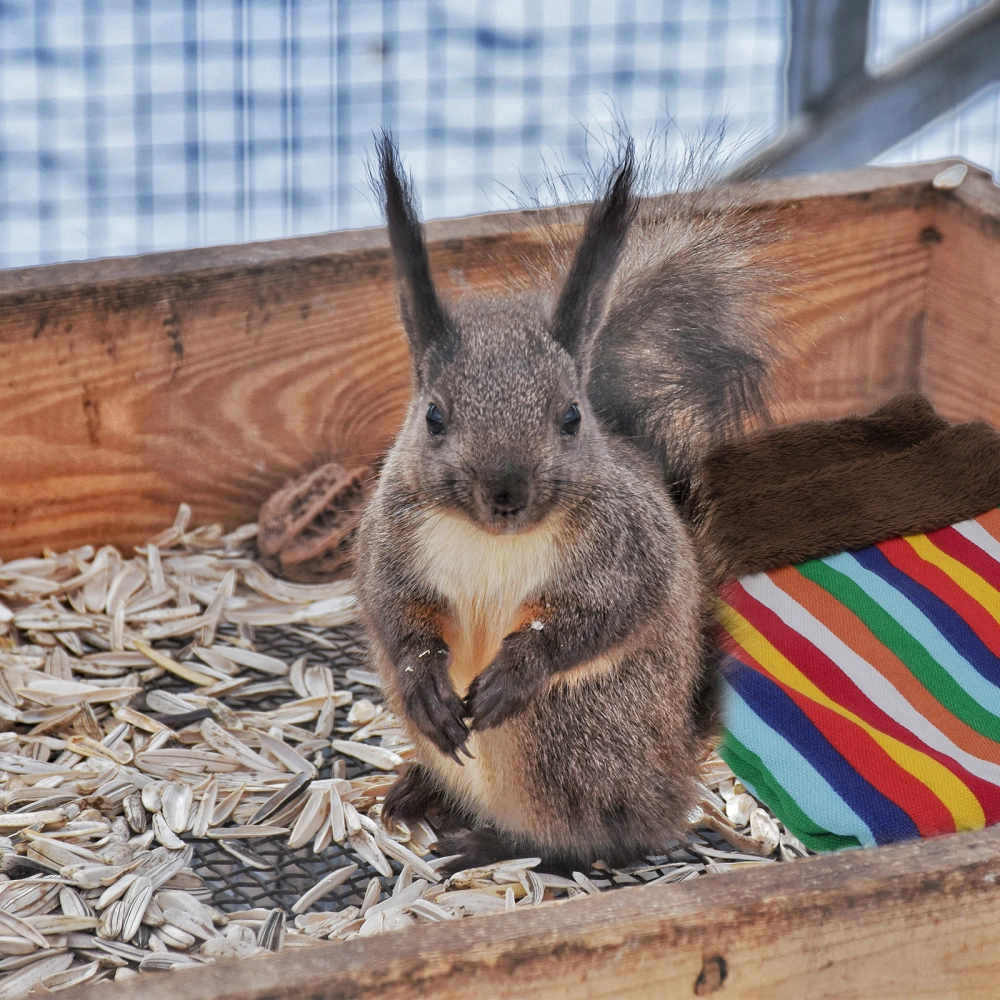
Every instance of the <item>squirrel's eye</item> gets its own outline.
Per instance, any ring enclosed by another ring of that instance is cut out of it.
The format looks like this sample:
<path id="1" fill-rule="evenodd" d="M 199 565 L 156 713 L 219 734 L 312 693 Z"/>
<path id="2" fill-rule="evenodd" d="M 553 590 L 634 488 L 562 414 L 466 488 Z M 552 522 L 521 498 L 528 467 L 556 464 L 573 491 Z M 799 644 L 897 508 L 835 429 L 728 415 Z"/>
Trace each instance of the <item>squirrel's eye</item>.
<path id="1" fill-rule="evenodd" d="M 428 408 L 426 415 L 426 422 L 429 433 L 434 436 L 439 436 L 445 434 L 445 423 L 444 418 L 439 408 L 435 404 L 431 403 Z"/>
<path id="2" fill-rule="evenodd" d="M 563 435 L 572 436 L 576 434 L 579 430 L 581 422 L 581 413 L 578 404 L 572 403 L 568 408 L 564 416 L 561 432 Z"/>

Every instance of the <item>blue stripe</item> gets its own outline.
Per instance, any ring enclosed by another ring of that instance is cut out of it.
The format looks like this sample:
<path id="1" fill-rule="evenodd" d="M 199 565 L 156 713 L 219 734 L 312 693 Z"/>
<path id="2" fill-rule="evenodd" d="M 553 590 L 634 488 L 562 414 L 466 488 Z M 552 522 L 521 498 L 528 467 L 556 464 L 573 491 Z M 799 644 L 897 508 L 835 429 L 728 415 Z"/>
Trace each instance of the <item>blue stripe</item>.
<path id="1" fill-rule="evenodd" d="M 793 747 L 778 733 L 767 725 L 728 681 L 723 681 L 721 699 L 726 729 L 745 746 L 758 756 L 775 780 L 819 829 L 845 836 L 854 836 L 862 846 L 874 846 L 876 842 L 871 830 L 806 758 Z M 738 664 L 740 672 L 751 670 L 742 664 Z M 727 669 L 727 677 L 731 678 L 734 669 Z M 767 803 L 773 812 L 775 803 Z"/>
<path id="2" fill-rule="evenodd" d="M 974 667 L 976 671 L 994 685 L 1000 685 L 1000 661 L 956 611 L 929 590 L 895 567 L 881 551 L 875 546 L 854 552 L 852 557 L 864 567 L 883 579 L 920 609 L 951 646 L 956 650 Z"/>
<path id="3" fill-rule="evenodd" d="M 970 697 L 994 715 L 1000 717 L 1000 688 L 984 678 L 935 626 L 933 622 L 909 599 L 879 576 L 867 569 L 849 553 L 842 553 L 822 560 L 827 565 L 851 579 L 910 635 L 915 643 L 923 647 L 928 656 L 941 666 Z"/>
<path id="4" fill-rule="evenodd" d="M 772 757 L 765 761 L 769 769 L 811 818 L 833 795 L 856 820 L 849 828 L 829 826 L 830 832 L 856 836 L 862 844 L 887 843 L 919 836 L 919 831 L 908 814 L 862 777 L 828 741 L 809 718 L 781 688 L 755 670 L 730 657 L 727 661 L 725 676 L 735 693 L 739 695 L 762 723 L 744 737 L 733 728 L 734 720 L 726 716 L 726 724 L 737 738 L 764 760 L 762 748 L 769 741 Z M 797 792 L 788 783 L 804 761 L 808 761 L 812 770 L 822 777 L 822 785 L 798 782 Z M 781 776 L 772 769 L 771 759 L 788 761 L 780 770 Z M 859 824 L 864 826 L 864 836 L 854 827 Z M 769 740 L 766 729 L 773 733 Z M 788 752 L 794 753 L 794 763 Z"/>

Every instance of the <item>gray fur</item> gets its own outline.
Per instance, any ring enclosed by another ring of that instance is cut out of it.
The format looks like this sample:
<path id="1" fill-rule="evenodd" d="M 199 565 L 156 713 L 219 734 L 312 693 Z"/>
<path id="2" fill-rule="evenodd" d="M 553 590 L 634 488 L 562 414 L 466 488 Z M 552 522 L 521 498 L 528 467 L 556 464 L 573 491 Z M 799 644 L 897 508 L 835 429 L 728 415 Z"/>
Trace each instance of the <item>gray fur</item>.
<path id="1" fill-rule="evenodd" d="M 390 230 L 405 230 L 392 238 L 415 374 L 415 396 L 358 532 L 356 558 L 363 614 L 388 700 L 415 739 L 419 759 L 388 796 L 385 814 L 406 820 L 444 803 L 474 829 L 460 842 L 464 864 L 499 854 L 540 854 L 551 862 L 582 867 L 599 858 L 620 863 L 656 850 L 684 829 L 695 795 L 696 762 L 704 729 L 706 591 L 691 534 L 671 496 L 669 481 L 690 473 L 693 454 L 741 422 L 745 400 L 752 400 L 758 367 L 752 342 L 744 343 L 717 274 L 674 244 L 672 255 L 622 246 L 635 213 L 629 150 L 591 214 L 579 252 L 555 309 L 549 296 L 525 294 L 467 299 L 423 321 L 408 302 L 438 302 L 433 289 L 419 288 L 423 243 L 412 238 L 412 206 L 385 201 Z M 419 533 L 430 514 L 448 512 L 492 535 L 556 532 L 558 567 L 526 601 L 526 614 L 461 698 L 451 680 L 452 652 L 443 640 L 454 610 L 421 568 Z M 380 150 L 384 190 L 408 192 L 393 176 L 399 162 L 385 137 Z M 447 433 L 431 434 L 426 420 L 430 405 L 438 406 Z M 581 414 L 579 433 L 566 433 L 568 407 L 575 402 Z M 469 787 L 472 772 L 501 778 Z M 618 255 L 623 251 L 625 271 L 614 284 Z M 475 757 L 463 771 L 459 752 Z"/>
<path id="2" fill-rule="evenodd" d="M 686 500 L 701 459 L 714 446 L 737 435 L 749 420 L 767 421 L 764 387 L 774 357 L 764 329 L 771 318 L 762 304 L 775 281 L 770 271 L 753 260 L 754 237 L 752 220 L 701 208 L 695 195 L 669 216 L 652 209 L 633 230 L 631 242 L 619 269 L 609 311 L 596 342 L 588 391 L 592 405 L 611 432 L 636 439 L 663 469 L 676 500 Z"/>

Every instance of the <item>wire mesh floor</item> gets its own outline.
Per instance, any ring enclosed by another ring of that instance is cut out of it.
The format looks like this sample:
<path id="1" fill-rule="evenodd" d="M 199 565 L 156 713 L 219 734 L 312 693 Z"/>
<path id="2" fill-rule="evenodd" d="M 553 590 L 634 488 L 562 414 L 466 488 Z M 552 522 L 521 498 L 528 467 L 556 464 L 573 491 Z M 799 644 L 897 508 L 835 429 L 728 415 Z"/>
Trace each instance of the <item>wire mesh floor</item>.
<path id="1" fill-rule="evenodd" d="M 310 907 L 314 910 L 335 911 L 350 905 L 360 905 L 370 879 L 379 874 L 347 847 L 333 843 L 317 854 L 310 845 L 291 850 L 285 837 L 278 837 L 242 842 L 255 854 L 269 862 L 267 871 L 242 863 L 211 839 L 190 839 L 195 854 L 191 866 L 212 891 L 212 904 L 227 912 L 249 908 L 280 908 L 288 912 L 294 902 L 332 869 L 357 863 L 355 875 Z M 255 650 L 291 662 L 305 655 L 311 665 L 322 664 L 334 670 L 338 688 L 351 690 L 355 697 L 378 700 L 378 687 L 355 679 L 369 673 L 363 634 L 358 627 L 317 630 L 307 628 L 271 627 L 254 630 Z M 346 777 L 352 778 L 371 773 L 384 773 L 359 761 L 347 760 Z M 344 726 L 350 706 L 337 708 L 334 735 L 347 738 L 351 731 Z M 254 706 L 265 710 L 276 707 L 283 700 L 271 695 L 254 702 Z M 332 751 L 327 749 L 319 778 L 331 778 Z M 397 878 L 380 876 L 384 889 L 391 889 Z M 244 701 L 232 703 L 233 708 L 246 707 Z"/>

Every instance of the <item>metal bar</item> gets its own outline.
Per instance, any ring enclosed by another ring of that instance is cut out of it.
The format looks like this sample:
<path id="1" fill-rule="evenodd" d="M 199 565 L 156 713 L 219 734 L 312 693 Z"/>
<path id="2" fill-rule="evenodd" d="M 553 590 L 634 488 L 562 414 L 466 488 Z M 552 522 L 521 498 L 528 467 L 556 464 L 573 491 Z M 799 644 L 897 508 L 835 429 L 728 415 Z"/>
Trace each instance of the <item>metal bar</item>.
<path id="1" fill-rule="evenodd" d="M 786 102 L 789 121 L 804 112 L 817 112 L 828 105 L 845 91 L 864 79 L 866 50 L 871 0 L 791 0 L 791 19 L 787 68 Z"/>
<path id="2" fill-rule="evenodd" d="M 730 176 L 734 179 L 775 176 L 848 168 L 865 163 L 991 83 L 1000 79 L 1000 0 L 993 0 L 914 50 L 879 76 L 866 78 L 823 112 L 795 119 L 784 136 L 737 166 Z"/>

